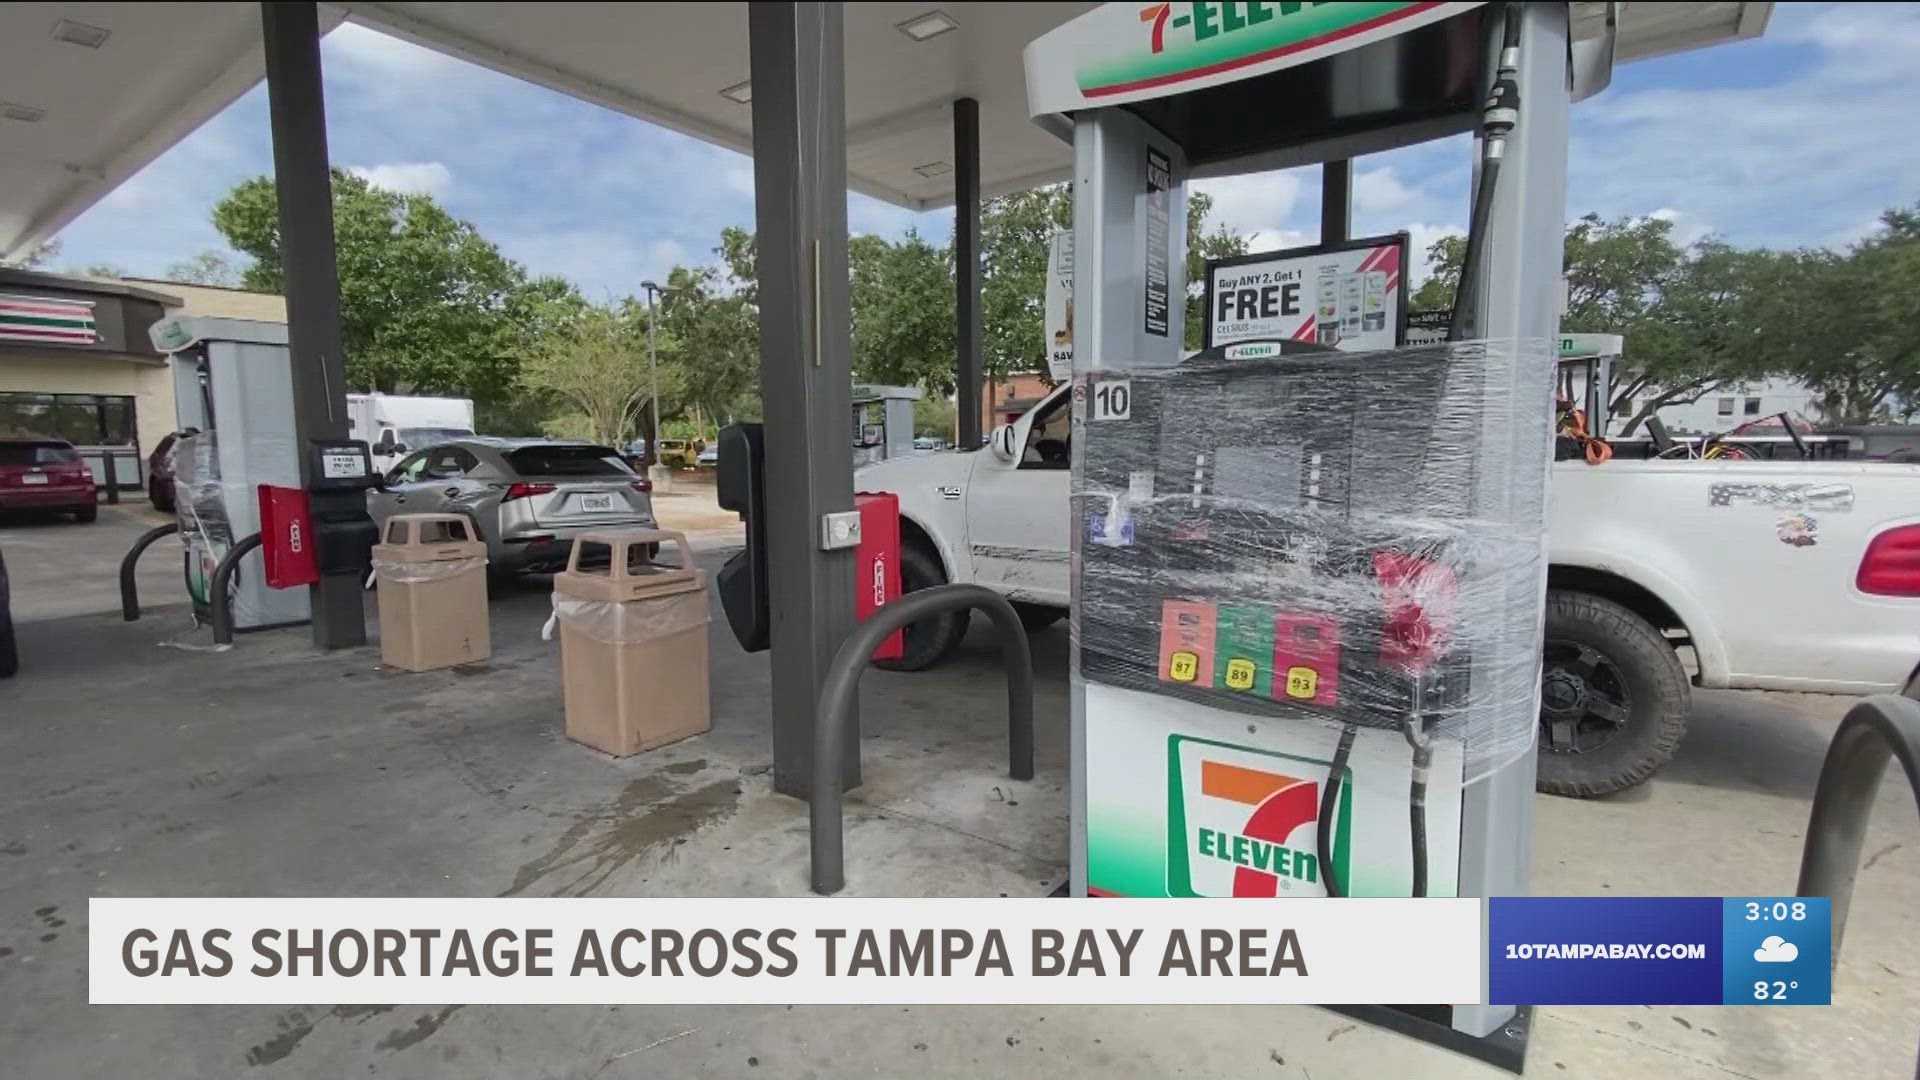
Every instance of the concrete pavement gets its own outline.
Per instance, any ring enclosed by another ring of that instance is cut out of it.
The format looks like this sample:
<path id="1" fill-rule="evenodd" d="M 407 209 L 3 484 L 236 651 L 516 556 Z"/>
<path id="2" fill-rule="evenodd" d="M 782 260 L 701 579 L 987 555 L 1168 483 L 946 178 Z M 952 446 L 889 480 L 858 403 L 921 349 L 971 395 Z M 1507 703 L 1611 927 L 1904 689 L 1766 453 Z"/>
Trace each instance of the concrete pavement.
<path id="1" fill-rule="evenodd" d="M 119 553 L 143 525 L 136 514 L 103 512 L 100 526 L 1 526 L 21 625 L 22 677 L 0 685 L 0 1071 L 9 1076 L 618 1076 L 1025 1075 L 1356 1077 L 1501 1075 L 1466 1059 L 1313 1008 L 182 1007 L 86 1006 L 86 899 L 92 895 L 474 896 L 804 895 L 806 807 L 769 791 L 766 657 L 741 654 L 715 611 L 712 734 L 617 762 L 564 739 L 555 646 L 537 635 L 548 608 L 544 578 L 498 587 L 492 603 L 494 658 L 476 668 L 414 675 L 381 670 L 375 648 L 316 655 L 300 629 L 245 635 L 225 654 L 156 647 L 187 635 L 174 562 L 154 558 L 150 618 L 123 624 L 112 579 Z M 848 806 L 849 893 L 860 895 L 1045 895 L 1065 863 L 1064 764 L 1067 634 L 1062 625 L 1036 636 L 1038 779 L 1020 784 L 1005 779 L 1004 696 L 993 643 L 979 621 L 954 663 L 926 675 L 869 674 L 863 707 L 865 783 Z M 1606 801 L 1537 800 L 1533 888 L 1540 894 L 1734 895 L 1791 892 L 1813 779 L 1845 699 L 1699 692 L 1693 728 L 1675 764 L 1648 786 Z M 1897 775 L 1882 793 L 1830 1009 L 1554 1008 L 1538 1012 L 1528 1071 L 1535 1076 L 1797 1077 L 1910 1075 L 1920 986 L 1915 950 L 1920 856 L 1911 794 Z M 711 569 L 724 554 L 707 540 L 702 559 Z"/>

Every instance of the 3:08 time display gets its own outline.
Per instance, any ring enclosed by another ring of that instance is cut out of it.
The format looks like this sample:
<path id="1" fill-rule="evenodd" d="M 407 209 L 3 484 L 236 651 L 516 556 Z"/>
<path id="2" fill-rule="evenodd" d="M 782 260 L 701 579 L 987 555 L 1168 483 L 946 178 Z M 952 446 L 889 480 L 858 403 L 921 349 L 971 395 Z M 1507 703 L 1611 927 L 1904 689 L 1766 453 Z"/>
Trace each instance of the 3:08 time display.
<path id="1" fill-rule="evenodd" d="M 1807 920 L 1807 906 L 1804 902 L 1777 900 L 1770 903 L 1748 901 L 1745 905 L 1745 917 L 1747 922 L 1797 922 Z"/>

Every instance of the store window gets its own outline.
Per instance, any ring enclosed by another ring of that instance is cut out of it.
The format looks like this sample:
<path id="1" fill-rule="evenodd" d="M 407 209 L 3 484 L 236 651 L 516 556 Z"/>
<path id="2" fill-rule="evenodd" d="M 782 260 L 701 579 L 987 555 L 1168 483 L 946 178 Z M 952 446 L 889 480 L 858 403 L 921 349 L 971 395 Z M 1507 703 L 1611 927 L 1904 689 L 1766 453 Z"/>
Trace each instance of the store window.
<path id="1" fill-rule="evenodd" d="M 137 446 L 135 403 L 131 396 L 0 392 L 0 435 L 36 435 L 60 438 L 79 446 Z"/>
<path id="2" fill-rule="evenodd" d="M 1744 416 L 1756 416 L 1760 414 L 1761 400 L 1758 398 L 1746 398 L 1743 403 Z"/>

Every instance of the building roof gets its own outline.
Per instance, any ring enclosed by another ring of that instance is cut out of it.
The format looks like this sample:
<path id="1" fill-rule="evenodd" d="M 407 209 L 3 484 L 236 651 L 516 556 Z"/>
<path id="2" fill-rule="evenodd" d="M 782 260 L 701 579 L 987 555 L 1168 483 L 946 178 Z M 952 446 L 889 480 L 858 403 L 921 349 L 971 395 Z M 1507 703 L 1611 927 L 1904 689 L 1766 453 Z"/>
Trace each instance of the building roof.
<path id="1" fill-rule="evenodd" d="M 106 296 L 120 296 L 151 301 L 167 307 L 181 307 L 184 301 L 178 295 L 146 288 L 127 281 L 86 276 L 66 275 L 26 269 L 0 267 L 0 289 L 15 287 L 50 289 Z"/>

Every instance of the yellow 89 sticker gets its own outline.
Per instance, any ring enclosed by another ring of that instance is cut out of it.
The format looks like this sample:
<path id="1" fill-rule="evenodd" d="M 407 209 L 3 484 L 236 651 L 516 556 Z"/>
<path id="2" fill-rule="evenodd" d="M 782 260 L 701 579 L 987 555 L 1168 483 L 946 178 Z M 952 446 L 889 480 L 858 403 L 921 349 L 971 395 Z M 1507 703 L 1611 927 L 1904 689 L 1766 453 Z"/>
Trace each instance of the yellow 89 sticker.
<path id="1" fill-rule="evenodd" d="M 1186 683 L 1195 681 L 1198 673 L 1198 658 L 1194 652 L 1180 651 L 1171 655 L 1169 669 L 1169 676 L 1173 681 Z"/>
<path id="2" fill-rule="evenodd" d="M 1225 670 L 1225 685 L 1232 690 L 1248 690 L 1254 686 L 1256 675 L 1256 667 L 1252 661 L 1242 658 L 1236 658 L 1229 660 Z"/>
<path id="3" fill-rule="evenodd" d="M 1318 674 L 1316 670 L 1305 666 L 1295 666 L 1288 669 L 1285 689 L 1288 696 L 1298 699 L 1312 699 L 1317 693 Z"/>

